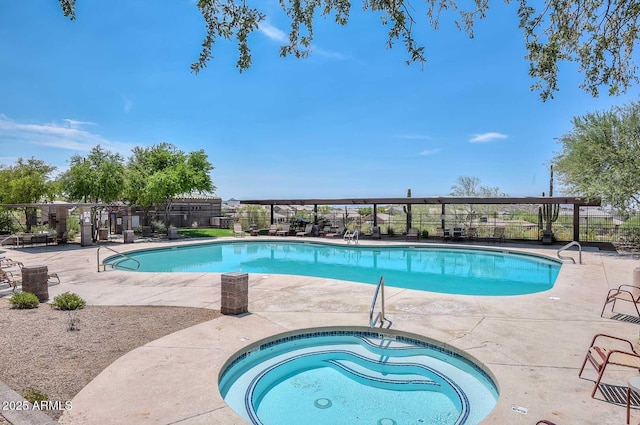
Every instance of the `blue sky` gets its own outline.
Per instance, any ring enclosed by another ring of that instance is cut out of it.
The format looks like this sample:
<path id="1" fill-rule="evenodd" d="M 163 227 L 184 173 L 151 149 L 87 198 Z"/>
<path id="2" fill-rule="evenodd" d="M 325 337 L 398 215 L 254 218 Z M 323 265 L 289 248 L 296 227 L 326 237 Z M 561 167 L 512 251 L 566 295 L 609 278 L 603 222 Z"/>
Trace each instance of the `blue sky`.
<path id="1" fill-rule="evenodd" d="M 64 171 L 72 154 L 86 155 L 95 144 L 128 157 L 132 147 L 168 142 L 187 152 L 204 149 L 215 168 L 211 176 L 222 199 L 290 198 L 387 197 L 405 196 L 409 187 L 415 196 L 446 196 L 459 176 L 477 176 L 483 185 L 495 186 L 511 196 L 537 196 L 548 189 L 548 164 L 560 146 L 554 139 L 570 131 L 572 117 L 638 99 L 637 87 L 623 96 L 592 98 L 578 87 L 583 78 L 572 64 L 562 65 L 556 98 L 543 103 L 531 87 L 522 36 L 517 26 L 516 5 L 493 4 L 486 19 L 477 23 L 473 41 L 454 27 L 452 15 L 444 14 L 438 31 L 429 30 L 422 19 L 415 35 L 426 47 L 427 64 L 407 66 L 402 43 L 386 48 L 386 31 L 375 14 L 360 12 L 360 3 L 355 2 L 349 27 L 339 27 L 329 18 L 317 19 L 312 57 L 302 60 L 279 57 L 279 47 L 288 33 L 288 23 L 275 0 L 263 0 L 268 20 L 249 38 L 254 58 L 252 68 L 240 74 L 235 66 L 237 54 L 234 42 L 219 41 L 214 48 L 214 60 L 196 76 L 188 66 L 197 59 L 205 27 L 194 1 L 149 2 L 141 0 L 77 1 L 77 21 L 64 19 L 56 1 L 1 2 L 0 19 L 0 164 L 13 164 L 18 157 L 42 159 Z"/>

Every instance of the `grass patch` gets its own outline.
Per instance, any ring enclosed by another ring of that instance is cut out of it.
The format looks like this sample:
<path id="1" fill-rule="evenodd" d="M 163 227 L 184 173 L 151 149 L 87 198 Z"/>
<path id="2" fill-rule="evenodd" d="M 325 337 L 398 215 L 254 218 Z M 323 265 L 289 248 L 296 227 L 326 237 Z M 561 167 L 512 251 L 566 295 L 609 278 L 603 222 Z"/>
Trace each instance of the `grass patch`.
<path id="1" fill-rule="evenodd" d="M 178 229 L 178 233 L 187 237 L 191 237 L 195 238 L 202 237 L 221 237 L 232 236 L 233 234 L 231 229 L 205 228 L 195 228 L 191 229 Z"/>

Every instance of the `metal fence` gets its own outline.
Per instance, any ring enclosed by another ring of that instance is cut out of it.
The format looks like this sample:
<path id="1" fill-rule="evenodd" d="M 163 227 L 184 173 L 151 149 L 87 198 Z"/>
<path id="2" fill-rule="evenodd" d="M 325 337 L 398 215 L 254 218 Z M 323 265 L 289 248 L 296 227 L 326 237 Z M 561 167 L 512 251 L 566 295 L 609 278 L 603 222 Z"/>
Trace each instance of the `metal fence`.
<path id="1" fill-rule="evenodd" d="M 537 206 L 525 205 L 487 205 L 459 206 L 448 205 L 443 215 L 439 207 L 412 208 L 410 226 L 419 230 L 422 236 L 435 236 L 439 227 L 450 228 L 474 229 L 480 239 L 493 235 L 495 227 L 504 227 L 504 238 L 514 240 L 540 240 L 546 224 L 540 217 Z M 580 228 L 580 242 L 603 242 L 620 243 L 640 236 L 640 211 L 629 211 L 624 214 L 597 207 L 582 207 L 579 214 Z M 364 232 L 370 232 L 373 227 L 373 219 L 371 215 L 362 214 L 356 209 L 336 209 L 318 212 L 317 221 L 321 227 L 327 225 L 353 230 L 357 228 Z M 386 212 L 378 214 L 377 224 L 383 235 L 401 235 L 407 231 L 407 209 L 400 206 L 381 210 Z M 245 210 L 241 209 L 234 215 L 234 219 L 241 222 L 244 229 L 255 228 L 268 228 L 270 223 L 270 214 L 268 208 L 253 208 Z M 573 207 L 560 208 L 557 219 L 550 225 L 556 241 L 573 241 Z M 315 222 L 313 210 L 301 210 L 281 211 L 276 216 L 276 222 Z"/>

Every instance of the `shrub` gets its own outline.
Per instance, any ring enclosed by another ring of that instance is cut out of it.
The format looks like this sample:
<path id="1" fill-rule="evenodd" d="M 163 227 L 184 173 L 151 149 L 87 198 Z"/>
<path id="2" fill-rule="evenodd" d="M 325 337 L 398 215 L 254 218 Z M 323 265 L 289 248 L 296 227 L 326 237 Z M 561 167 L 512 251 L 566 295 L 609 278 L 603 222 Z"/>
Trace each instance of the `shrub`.
<path id="1" fill-rule="evenodd" d="M 424 239 L 428 239 L 429 233 L 429 231 L 425 229 L 421 231 L 421 237 Z"/>
<path id="2" fill-rule="evenodd" d="M 15 293 L 9 300 L 12 305 L 12 308 L 21 309 L 31 309 L 39 307 L 39 300 L 35 294 L 27 292 L 21 292 L 19 293 Z"/>
<path id="3" fill-rule="evenodd" d="M 86 305 L 86 301 L 74 293 L 65 292 L 65 293 L 55 296 L 51 305 L 52 307 L 61 310 L 74 310 L 82 308 Z"/>
<path id="4" fill-rule="evenodd" d="M 390 226 L 388 226 L 387 233 L 389 237 L 391 237 L 395 236 L 395 232 L 393 228 Z"/>
<path id="5" fill-rule="evenodd" d="M 150 224 L 151 227 L 153 232 L 157 233 L 166 234 L 167 232 L 167 228 L 163 221 L 157 220 L 152 220 Z"/>
<path id="6" fill-rule="evenodd" d="M 48 396 L 45 394 L 35 389 L 31 388 L 26 388 L 23 393 L 23 397 L 29 402 L 33 404 L 36 402 L 40 402 L 48 400 Z"/>

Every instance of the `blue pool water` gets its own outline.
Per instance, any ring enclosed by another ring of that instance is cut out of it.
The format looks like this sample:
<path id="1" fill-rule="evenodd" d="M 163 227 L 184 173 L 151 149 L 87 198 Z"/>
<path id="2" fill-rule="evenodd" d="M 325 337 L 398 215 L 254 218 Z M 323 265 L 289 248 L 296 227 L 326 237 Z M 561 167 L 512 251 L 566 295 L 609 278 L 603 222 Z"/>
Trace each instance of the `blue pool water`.
<path id="1" fill-rule="evenodd" d="M 498 396 L 496 386 L 484 370 L 462 355 L 405 335 L 380 333 L 376 330 L 350 330 L 308 331 L 259 343 L 233 357 L 221 373 L 219 381 L 220 392 L 226 402 L 249 423 L 267 425 L 311 424 L 346 425 L 364 424 L 395 425 L 471 425 L 480 423 L 495 406 Z"/>
<path id="2" fill-rule="evenodd" d="M 562 265 L 557 261 L 529 255 L 493 250 L 401 246 L 389 247 L 345 246 L 304 242 L 288 242 L 253 241 L 213 243 L 136 251 L 126 254 L 140 262 L 139 272 L 244 272 L 266 274 L 285 274 L 321 277 L 376 284 L 382 275 L 386 281 L 384 285 L 444 293 L 475 295 L 515 295 L 545 291 L 553 286 Z M 137 267 L 133 261 L 117 256 L 105 260 L 116 268 Z"/>

